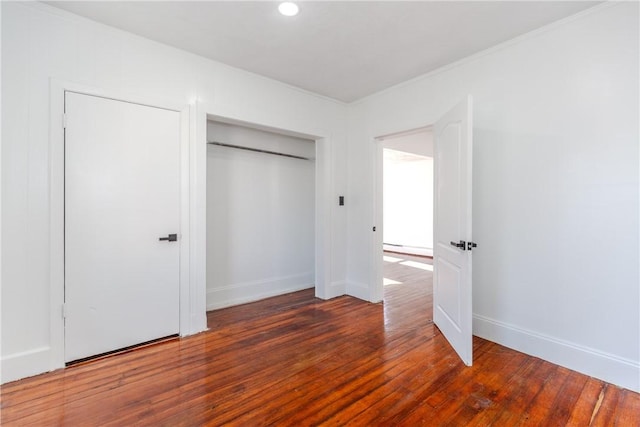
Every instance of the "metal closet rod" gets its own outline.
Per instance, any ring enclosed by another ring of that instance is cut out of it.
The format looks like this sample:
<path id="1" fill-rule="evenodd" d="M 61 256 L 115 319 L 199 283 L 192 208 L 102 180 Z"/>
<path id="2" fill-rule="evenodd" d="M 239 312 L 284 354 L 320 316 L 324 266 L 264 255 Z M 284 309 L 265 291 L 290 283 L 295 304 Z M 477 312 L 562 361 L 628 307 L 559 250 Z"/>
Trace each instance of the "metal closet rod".
<path id="1" fill-rule="evenodd" d="M 266 150 L 247 147 L 230 144 L 215 141 L 211 141 L 206 144 L 214 145 L 231 148 L 239 149 L 256 152 L 277 155 L 292 158 L 304 160 L 314 160 L 311 158 L 283 153 L 272 151 Z"/>

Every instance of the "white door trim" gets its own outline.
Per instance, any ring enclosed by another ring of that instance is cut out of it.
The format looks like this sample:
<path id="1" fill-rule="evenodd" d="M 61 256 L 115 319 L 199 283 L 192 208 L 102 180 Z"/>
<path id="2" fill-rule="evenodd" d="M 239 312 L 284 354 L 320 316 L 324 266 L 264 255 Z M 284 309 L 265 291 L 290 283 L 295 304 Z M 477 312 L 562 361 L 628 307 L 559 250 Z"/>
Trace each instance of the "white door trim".
<path id="1" fill-rule="evenodd" d="M 373 138 L 373 170 L 374 176 L 372 180 L 373 190 L 373 217 L 371 233 L 372 233 L 370 255 L 372 259 L 372 284 L 370 288 L 370 301 L 376 303 L 382 301 L 384 296 L 383 279 L 383 254 L 382 252 L 384 240 L 384 196 L 383 187 L 384 183 L 383 168 L 383 149 L 384 137 Z M 372 230 L 375 226 L 375 231 Z"/>
<path id="2" fill-rule="evenodd" d="M 206 180 L 206 168 L 200 168 L 202 161 L 206 161 L 206 156 L 199 153 L 197 141 L 200 136 L 196 128 L 194 118 L 197 105 L 190 105 L 163 99 L 152 99 L 148 97 L 133 96 L 114 90 L 97 89 L 51 78 L 50 83 L 49 175 L 50 179 L 49 199 L 50 215 L 50 370 L 64 367 L 64 324 L 62 311 L 64 300 L 64 117 L 64 95 L 66 91 L 81 93 L 177 111 L 181 114 L 180 226 L 182 238 L 180 244 L 180 336 L 189 335 L 206 329 L 205 297 L 206 283 L 202 279 L 206 274 L 205 254 L 197 236 L 205 236 L 203 217 L 196 207 L 199 201 L 198 196 L 204 193 L 201 186 Z M 205 155 L 206 145 L 201 144 Z"/>

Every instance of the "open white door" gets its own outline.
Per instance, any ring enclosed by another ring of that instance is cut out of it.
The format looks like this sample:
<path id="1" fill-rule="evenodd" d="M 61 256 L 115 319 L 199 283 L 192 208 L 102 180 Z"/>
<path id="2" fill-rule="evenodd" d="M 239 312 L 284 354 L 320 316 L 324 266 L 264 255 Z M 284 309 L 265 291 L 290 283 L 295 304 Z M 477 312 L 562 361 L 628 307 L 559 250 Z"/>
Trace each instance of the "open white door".
<path id="1" fill-rule="evenodd" d="M 65 130 L 65 361 L 69 362 L 179 333 L 179 269 L 180 183 L 180 112 L 70 92 L 65 93 L 65 112 L 67 123 Z"/>
<path id="2" fill-rule="evenodd" d="M 472 242 L 472 101 L 470 96 L 440 119 L 435 125 L 434 145 L 435 165 L 434 225 L 434 298 L 434 321 L 466 365 L 472 366 L 472 261 L 471 248 L 476 245 Z"/>

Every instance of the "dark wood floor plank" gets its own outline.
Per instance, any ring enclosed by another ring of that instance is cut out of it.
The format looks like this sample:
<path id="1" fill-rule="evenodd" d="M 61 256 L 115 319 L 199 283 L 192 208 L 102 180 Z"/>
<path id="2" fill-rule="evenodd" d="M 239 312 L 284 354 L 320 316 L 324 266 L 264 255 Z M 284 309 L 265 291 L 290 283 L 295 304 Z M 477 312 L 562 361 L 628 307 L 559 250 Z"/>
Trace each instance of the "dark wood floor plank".
<path id="1" fill-rule="evenodd" d="M 423 373 L 420 362 L 424 359 L 425 352 L 434 350 L 426 346 L 418 345 L 406 353 L 398 354 L 395 361 L 386 360 L 384 367 L 366 373 L 367 382 L 362 386 L 355 389 L 348 394 L 349 400 L 341 400 L 339 410 L 334 409 L 333 414 L 322 421 L 331 425 L 341 425 L 345 424 L 353 419 L 357 419 L 365 424 L 364 420 L 374 416 L 375 410 L 374 403 L 382 401 L 398 390 L 403 390 L 403 386 L 409 383 L 411 379 Z M 394 397 L 400 399 L 400 394 Z"/>
<path id="2" fill-rule="evenodd" d="M 471 418 L 481 411 L 489 407 L 491 400 L 494 383 L 497 378 L 507 378 L 518 366 L 522 365 L 525 357 L 518 352 L 494 352 L 490 350 L 486 350 L 476 355 L 473 367 L 466 367 L 460 362 L 456 370 L 443 377 L 442 380 L 423 390 L 417 395 L 417 399 L 426 402 L 417 408 L 400 422 L 404 425 L 439 425 L 450 422 L 466 425 Z M 493 364 L 501 366 L 500 370 L 495 369 L 485 370 L 477 368 L 486 364 Z"/>
<path id="3" fill-rule="evenodd" d="M 628 390 L 621 389 L 620 391 L 622 395 L 615 412 L 613 425 L 620 426 L 640 427 L 640 399 L 638 399 L 636 394 Z"/>
<path id="4" fill-rule="evenodd" d="M 596 406 L 592 415 L 592 420 L 591 425 L 595 427 L 613 426 L 614 422 L 617 417 L 616 410 L 618 407 L 621 396 L 621 389 L 612 385 L 606 384 L 601 391 L 602 397 L 601 404 Z"/>
<path id="5" fill-rule="evenodd" d="M 325 301 L 315 298 L 313 289 L 208 313 L 208 332 L 154 345 L 1 386 L 0 423 L 4 426 L 112 426 L 135 425 L 172 426 L 312 426 L 323 425 L 384 426 L 451 425 L 458 426 L 577 425 L 639 427 L 640 395 L 474 337 L 474 366 L 465 367 L 432 321 L 431 259 L 389 254 L 398 260 L 385 262 L 385 277 L 396 282 L 385 287 L 385 304 L 370 304 L 347 296 Z M 422 269 L 405 263 L 409 260 L 421 263 Z"/>
<path id="6" fill-rule="evenodd" d="M 525 406 L 523 415 L 520 420 L 516 425 L 521 426 L 531 426 L 544 425 L 544 421 L 553 410 L 552 405 L 563 386 L 565 381 L 568 380 L 570 371 L 565 368 L 560 367 L 556 367 L 546 379 L 542 388 L 538 394 Z"/>
<path id="7" fill-rule="evenodd" d="M 551 405 L 551 410 L 548 414 L 543 424 L 548 425 L 566 425 L 571 415 L 572 410 L 584 387 L 587 381 L 587 377 L 576 377 L 569 375 Z"/>
<path id="8" fill-rule="evenodd" d="M 527 407 L 528 403 L 534 400 L 544 385 L 547 379 L 555 370 L 557 366 L 536 358 L 528 358 L 526 365 L 523 370 L 509 377 L 508 381 L 500 390 L 494 400 L 495 404 L 490 410 L 473 419 L 473 423 L 479 425 L 511 426 L 521 422 L 526 415 L 523 409 Z"/>
<path id="9" fill-rule="evenodd" d="M 604 389 L 605 383 L 596 379 L 587 376 L 586 382 L 576 403 L 573 407 L 567 425 L 581 425 L 588 426 L 591 422 L 600 396 Z M 601 397 L 605 397 L 603 393 Z"/>

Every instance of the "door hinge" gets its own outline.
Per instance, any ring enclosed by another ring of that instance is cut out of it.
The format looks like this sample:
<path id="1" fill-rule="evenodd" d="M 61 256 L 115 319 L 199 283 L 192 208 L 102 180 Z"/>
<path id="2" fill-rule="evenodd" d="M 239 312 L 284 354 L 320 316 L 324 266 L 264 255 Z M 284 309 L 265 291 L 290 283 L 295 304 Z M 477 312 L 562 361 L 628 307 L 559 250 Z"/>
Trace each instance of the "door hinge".
<path id="1" fill-rule="evenodd" d="M 63 129 L 66 129 L 67 125 L 67 116 L 68 115 L 64 114 L 62 116 L 62 121 Z"/>
<path id="2" fill-rule="evenodd" d="M 67 314 L 66 304 L 62 304 L 62 318 L 66 320 Z"/>

